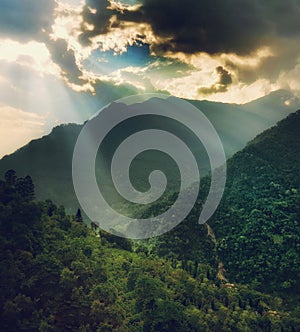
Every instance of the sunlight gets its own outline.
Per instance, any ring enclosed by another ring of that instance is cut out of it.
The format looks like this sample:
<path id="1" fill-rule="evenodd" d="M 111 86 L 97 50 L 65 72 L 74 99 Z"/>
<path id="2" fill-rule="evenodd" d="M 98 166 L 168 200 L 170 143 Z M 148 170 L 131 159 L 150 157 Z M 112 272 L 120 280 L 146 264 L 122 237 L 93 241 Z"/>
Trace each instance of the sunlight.
<path id="1" fill-rule="evenodd" d="M 44 132 L 45 116 L 39 115 L 21 110 L 10 106 L 0 106 L 0 115 L 1 119 L 0 126 L 0 158 L 7 154 L 13 153 L 17 149 L 22 146 L 28 143 L 32 139 L 40 137 Z"/>
<path id="2" fill-rule="evenodd" d="M 31 140 L 46 134 L 50 132 L 53 127 L 58 124 L 72 122 L 82 122 L 89 116 L 88 112 L 80 114 L 80 109 L 84 107 L 78 103 L 78 98 L 73 102 L 71 94 L 75 94 L 58 74 L 46 68 L 42 71 L 39 70 L 43 63 L 49 63 L 48 54 L 43 47 L 38 46 L 41 51 L 40 53 L 36 52 L 35 57 L 31 58 L 32 53 L 37 49 L 35 43 L 27 43 L 30 45 L 22 45 L 18 43 L 8 43 L 9 46 L 5 53 L 1 53 L 1 72 L 0 81 L 2 89 L 1 94 L 2 95 L 0 107 L 1 124 L 0 147 L 0 157 L 7 153 L 11 153 Z M 4 66 L 3 62 L 8 60 L 10 54 L 11 66 Z M 31 62 L 23 60 L 25 56 L 30 57 Z M 11 100 L 5 96 L 14 96 Z M 16 59 L 15 63 L 12 59 Z"/>
<path id="3" fill-rule="evenodd" d="M 49 74 L 57 76 L 61 75 L 60 74 L 60 70 L 58 66 L 54 64 L 52 60 L 49 52 L 47 48 L 44 43 L 40 43 L 35 41 L 31 41 L 27 43 L 23 44 L 9 39 L 0 40 L 0 59 L 12 63 L 17 63 L 29 67 L 33 70 L 37 71 L 41 74 Z"/>

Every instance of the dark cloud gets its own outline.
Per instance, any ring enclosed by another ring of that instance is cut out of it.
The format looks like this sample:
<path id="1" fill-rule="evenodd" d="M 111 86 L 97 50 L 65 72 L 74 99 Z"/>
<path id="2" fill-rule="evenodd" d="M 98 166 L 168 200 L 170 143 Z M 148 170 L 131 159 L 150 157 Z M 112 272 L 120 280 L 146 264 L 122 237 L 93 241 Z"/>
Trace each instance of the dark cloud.
<path id="1" fill-rule="evenodd" d="M 63 39 L 59 39 L 55 40 L 49 40 L 47 43 L 47 47 L 51 55 L 53 61 L 62 69 L 63 75 L 67 78 L 69 82 L 80 85 L 86 82 L 81 79 L 82 73 L 78 67 L 76 63 L 75 55 L 73 50 L 69 49 L 67 42 Z"/>
<path id="2" fill-rule="evenodd" d="M 135 11 L 109 9 L 109 2 L 105 0 L 86 0 L 87 5 L 83 13 L 84 21 L 95 26 L 94 31 L 83 31 L 82 36 L 84 40 L 96 35 L 106 33 L 115 26 L 120 26 L 122 21 L 145 22 L 150 24 L 155 34 L 160 37 L 160 42 L 151 46 L 156 53 L 162 54 L 168 51 L 177 52 L 193 53 L 202 51 L 210 54 L 223 53 L 235 53 L 241 55 L 249 54 L 261 46 L 273 42 L 278 37 L 293 37 L 300 34 L 300 26 L 298 22 L 300 15 L 300 0 L 262 0 L 184 0 L 144 0 L 141 7 Z M 98 10 L 94 15 L 88 7 Z M 114 15 L 116 19 L 112 25 L 111 19 Z"/>
<path id="3" fill-rule="evenodd" d="M 109 9 L 110 3 L 108 0 L 86 0 L 85 5 L 82 12 L 83 22 L 81 27 L 82 33 L 79 38 L 81 42 L 85 45 L 90 43 L 90 38 L 99 35 L 106 33 L 113 27 L 111 23 L 111 18 L 118 13 L 116 10 Z M 91 30 L 86 27 L 85 23 L 93 26 L 93 29 Z"/>
<path id="4" fill-rule="evenodd" d="M 220 66 L 216 68 L 216 70 L 219 76 L 219 82 L 217 82 L 221 85 L 227 86 L 231 84 L 232 84 L 232 78 L 230 73 L 221 66 Z"/>
<path id="5" fill-rule="evenodd" d="M 258 40 L 257 36 L 262 36 L 267 27 L 265 22 L 258 17 L 255 12 L 255 8 L 247 0 L 239 1 L 229 0 L 223 1 L 175 0 L 171 2 L 167 0 L 145 0 L 144 5 L 142 9 L 152 26 L 152 28 L 156 34 L 166 38 L 166 42 L 160 44 L 154 45 L 154 50 L 159 53 L 163 53 L 169 51 L 191 53 L 202 51 L 212 54 L 222 52 L 228 53 L 233 51 L 237 53 L 246 53 L 254 49 L 261 40 Z"/>
<path id="6" fill-rule="evenodd" d="M 221 66 L 220 66 L 216 68 L 217 75 L 218 73 L 219 78 L 218 82 L 209 87 L 203 87 L 198 89 L 198 93 L 203 95 L 207 95 L 215 93 L 223 93 L 227 91 L 229 86 L 232 84 L 232 78 L 230 73 L 225 69 Z"/>
<path id="7" fill-rule="evenodd" d="M 142 12 L 138 10 L 136 11 L 130 11 L 125 8 L 120 9 L 116 8 L 111 8 L 110 0 L 86 0 L 83 9 L 82 14 L 83 22 L 81 26 L 82 33 L 80 34 L 79 39 L 83 45 L 90 44 L 91 38 L 100 35 L 108 33 L 112 29 L 118 27 L 123 27 L 122 22 L 132 22 L 134 23 L 145 22 L 145 18 Z M 136 37 L 138 41 L 142 41 L 145 37 L 144 35 L 137 32 Z M 92 30 L 86 26 L 86 22 L 89 26 L 93 26 Z"/>
<path id="8" fill-rule="evenodd" d="M 250 53 L 259 47 L 271 42 L 275 38 L 280 35 L 288 36 L 298 34 L 300 28 L 298 22 L 300 11 L 300 0 L 294 0 L 281 1 L 277 0 L 268 1 L 250 0 L 204 0 L 187 0 L 183 1 L 179 0 L 170 1 L 166 0 L 145 0 L 142 10 L 150 22 L 155 33 L 169 39 L 166 43 L 155 45 L 156 51 L 181 51 L 187 53 L 192 53 L 202 51 L 212 54 L 219 53 L 234 53 L 242 55 Z M 290 22 L 288 26 L 286 22 Z"/>
<path id="9" fill-rule="evenodd" d="M 54 9 L 56 6 L 55 0 L 0 0 L 1 9 L 0 12 L 0 36 L 9 37 L 21 41 L 26 41 L 35 39 L 38 40 L 42 38 L 44 34 L 50 31 L 54 16 Z"/>

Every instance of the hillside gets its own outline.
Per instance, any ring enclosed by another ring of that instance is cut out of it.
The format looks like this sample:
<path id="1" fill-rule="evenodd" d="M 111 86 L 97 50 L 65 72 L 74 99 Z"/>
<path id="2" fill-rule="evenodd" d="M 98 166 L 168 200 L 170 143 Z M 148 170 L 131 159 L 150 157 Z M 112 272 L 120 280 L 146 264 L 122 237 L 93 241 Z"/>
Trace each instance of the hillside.
<path id="1" fill-rule="evenodd" d="M 34 196 L 33 185 L 30 178 L 18 178 L 14 172 L 10 172 L 5 175 L 5 181 L 0 181 L 0 314 L 0 330 L 8 332 L 17 331 L 87 331 L 151 332 L 164 331 L 192 332 L 245 331 L 297 331 L 300 323 L 297 304 L 290 310 L 286 310 L 281 298 L 259 292 L 245 285 L 222 283 L 208 264 L 200 263 L 191 270 L 180 261 L 163 259 L 150 252 L 142 244 L 113 237 L 101 232 L 98 236 L 79 219 L 66 215 L 63 207 L 58 207 L 49 201 L 36 203 L 31 200 Z"/>
<path id="2" fill-rule="evenodd" d="M 31 175 L 36 185 L 36 194 L 39 199 L 51 199 L 55 202 L 64 205 L 69 213 L 74 213 L 78 207 L 73 187 L 71 173 L 72 154 L 75 143 L 82 127 L 81 125 L 69 124 L 54 128 L 50 134 L 34 141 L 10 155 L 0 159 L 0 173 L 2 174 L 9 169 L 14 169 L 22 176 Z M 204 112 L 214 125 L 219 134 L 224 146 L 225 151 L 228 157 L 245 146 L 247 142 L 266 129 L 272 126 L 291 112 L 297 102 L 296 98 L 289 107 L 284 103 L 294 97 L 289 93 L 284 91 L 277 91 L 266 97 L 245 105 L 234 105 L 201 101 L 192 101 L 192 103 Z M 145 161 L 141 160 L 137 169 L 141 170 L 157 166 L 164 167 L 169 164 L 164 162 L 159 154 L 154 161 L 152 156 Z M 114 139 L 110 141 L 110 145 L 106 150 L 105 159 L 111 152 L 110 146 L 116 143 Z M 197 150 L 198 148 L 187 134 L 190 145 Z M 207 164 L 203 163 L 202 175 L 207 172 Z M 128 133 L 133 128 L 125 126 L 122 130 Z M 143 128 L 142 123 L 137 123 L 133 126 Z M 143 174 L 137 173 L 137 177 L 146 178 Z M 156 128 L 163 124 L 154 123 Z M 144 125 L 149 126 L 146 120 Z M 121 136 L 119 132 L 115 137 Z M 168 168 L 166 170 L 172 169 L 172 165 Z M 104 183 L 107 188 L 111 186 Z"/>
<path id="3" fill-rule="evenodd" d="M 219 273 L 221 279 L 233 282 L 247 284 L 255 289 L 268 292 L 283 297 L 287 306 L 292 306 L 300 301 L 300 134 L 300 111 L 290 115 L 275 126 L 255 138 L 241 151 L 228 160 L 228 170 L 226 187 L 221 203 L 213 217 L 209 221 L 209 225 L 198 225 L 197 220 L 209 186 L 209 178 L 203 179 L 199 200 L 187 218 L 173 230 L 155 240 L 155 249 L 159 256 L 171 259 L 178 259 L 184 262 L 187 269 L 192 269 L 200 262 L 208 264 L 214 268 L 215 273 Z M 145 210 L 145 216 L 159 213 L 172 203 L 172 197 L 158 204 L 149 211 Z"/>
<path id="4" fill-rule="evenodd" d="M 30 178 L 17 178 L 12 171 L 5 176 L 5 181 L 0 181 L 1 297 L 1 324 L 5 331 L 23 330 L 28 331 L 70 330 L 133 331 L 299 331 L 300 269 L 300 114 L 299 110 L 256 137 L 243 149 L 228 160 L 228 175 L 226 189 L 220 206 L 208 225 L 198 225 L 197 220 L 205 192 L 209 184 L 209 177 L 203 179 L 199 201 L 186 220 L 170 232 L 158 238 L 136 242 L 115 237 L 103 232 L 98 235 L 89 229 L 79 218 L 66 215 L 62 207 L 57 207 L 50 201 L 33 203 L 33 185 Z M 145 215 L 164 209 L 172 202 L 172 197 L 148 211 L 143 211 Z M 55 135 L 59 135 L 60 130 L 67 129 L 76 137 L 74 126 L 54 129 Z"/>
<path id="5" fill-rule="evenodd" d="M 250 142 L 248 146 L 228 161 L 228 179 L 222 203 L 214 217 L 210 222 L 215 232 L 218 244 L 218 252 L 228 271 L 228 275 L 231 280 L 252 284 L 264 289 L 297 295 L 300 301 L 300 158 L 300 111 L 290 115 L 276 126 L 263 133 Z"/>

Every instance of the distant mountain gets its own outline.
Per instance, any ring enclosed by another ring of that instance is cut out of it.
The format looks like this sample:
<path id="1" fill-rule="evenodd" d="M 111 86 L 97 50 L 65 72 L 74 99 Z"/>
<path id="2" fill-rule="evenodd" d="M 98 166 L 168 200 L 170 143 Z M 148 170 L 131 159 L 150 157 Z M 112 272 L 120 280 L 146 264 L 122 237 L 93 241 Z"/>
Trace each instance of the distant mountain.
<path id="1" fill-rule="evenodd" d="M 241 105 L 235 104 L 228 104 L 205 101 L 189 101 L 198 108 L 211 120 L 219 134 L 224 146 L 227 157 L 231 156 L 245 146 L 249 141 L 262 132 L 275 124 L 300 107 L 300 99 L 294 96 L 291 92 L 284 90 L 278 90 L 266 96 L 246 104 Z"/>
<path id="2" fill-rule="evenodd" d="M 42 199 L 50 199 L 65 205 L 68 212 L 74 213 L 79 206 L 73 189 L 71 169 L 73 148 L 83 125 L 69 124 L 54 128 L 50 134 L 39 139 L 32 141 L 27 145 L 10 155 L 0 159 L 0 175 L 8 169 L 14 168 L 20 176 L 31 175 L 36 186 L 37 198 Z M 300 105 L 300 101 L 288 92 L 280 90 L 256 101 L 243 105 L 217 103 L 205 101 L 190 101 L 210 119 L 218 132 L 223 143 L 226 155 L 230 156 L 245 146 L 247 142 L 266 129 L 272 126 L 278 121 L 293 111 Z M 138 161 L 143 167 L 137 167 L 141 172 L 156 166 L 159 162 L 165 166 L 164 156 L 159 156 L 158 160 L 154 160 L 149 154 L 146 162 Z M 111 147 L 118 142 L 115 136 L 104 149 L 104 156 L 111 156 L 113 150 Z M 142 128 L 143 121 L 130 127 L 125 125 L 121 131 L 134 130 L 135 126 Z M 203 165 L 203 173 L 207 172 L 207 165 Z M 192 148 L 198 149 L 194 142 L 191 142 Z M 163 123 L 156 123 L 157 126 L 163 127 Z M 109 189 L 109 184 L 102 184 Z M 138 177 L 144 175 L 138 172 Z M 185 135 L 187 140 L 191 136 Z M 144 124 L 149 125 L 145 119 Z"/>

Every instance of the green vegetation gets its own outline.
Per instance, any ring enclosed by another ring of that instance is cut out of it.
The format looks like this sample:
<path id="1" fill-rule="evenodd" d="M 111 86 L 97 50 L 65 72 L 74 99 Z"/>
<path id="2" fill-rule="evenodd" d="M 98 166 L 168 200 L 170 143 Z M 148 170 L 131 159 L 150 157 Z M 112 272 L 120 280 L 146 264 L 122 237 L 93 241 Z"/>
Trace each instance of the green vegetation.
<path id="1" fill-rule="evenodd" d="M 300 319 L 285 310 L 279 297 L 274 298 L 245 286 L 220 282 L 213 268 L 207 264 L 199 263 L 188 273 L 189 266 L 184 264 L 180 256 L 175 260 L 166 260 L 148 252 L 141 243 L 134 243 L 100 232 L 100 236 L 86 226 L 79 217 L 80 211 L 73 217 L 65 214 L 64 208 L 55 206 L 51 201 L 33 202 L 33 184 L 29 177 L 18 179 L 13 171 L 9 171 L 0 183 L 0 220 L 1 252 L 0 289 L 1 330 L 6 331 L 250 331 L 295 331 L 300 323 Z"/>
<path id="2" fill-rule="evenodd" d="M 300 134 L 300 110 L 282 121 L 276 126 L 260 135 L 245 148 L 228 161 L 228 174 L 225 192 L 221 204 L 209 223 L 214 234 L 210 238 L 205 235 L 208 231 L 205 227 L 197 224 L 197 218 L 209 186 L 208 178 L 202 180 L 199 201 L 186 220 L 168 234 L 162 236 L 155 241 L 156 252 L 163 257 L 182 260 L 189 265 L 204 262 L 214 268 L 221 262 L 225 267 L 227 277 L 230 281 L 247 284 L 256 289 L 265 291 L 282 296 L 292 305 L 300 303 Z M 158 204 L 149 211 L 145 211 L 146 216 L 154 212 L 161 212 L 162 206 Z M 167 207 L 173 199 L 171 197 L 162 204 Z"/>
<path id="3" fill-rule="evenodd" d="M 291 298 L 300 301 L 300 141 L 300 110 L 271 129 L 259 136 L 242 151 L 236 154 L 228 163 L 228 180 L 222 204 L 210 223 L 215 232 L 218 243 L 218 253 L 228 272 L 229 280 L 250 284 L 256 288 L 282 294 L 287 298 Z"/>
<path id="4" fill-rule="evenodd" d="M 154 331 L 283 331 L 300 332 L 300 110 L 259 136 L 228 161 L 228 177 L 225 192 L 220 206 L 208 225 L 198 225 L 197 219 L 209 186 L 209 177 L 202 179 L 199 200 L 187 218 L 172 231 L 157 238 L 146 241 L 130 241 L 98 230 L 94 223 L 90 229 L 84 222 L 81 210 L 75 207 L 73 216 L 67 215 L 63 206 L 58 207 L 51 200 L 35 201 L 35 188 L 30 176 L 19 178 L 13 170 L 7 171 L 0 186 L 0 330 L 5 331 Z M 146 217 L 166 210 L 176 197 L 175 193 L 147 209 L 133 211 Z"/>

